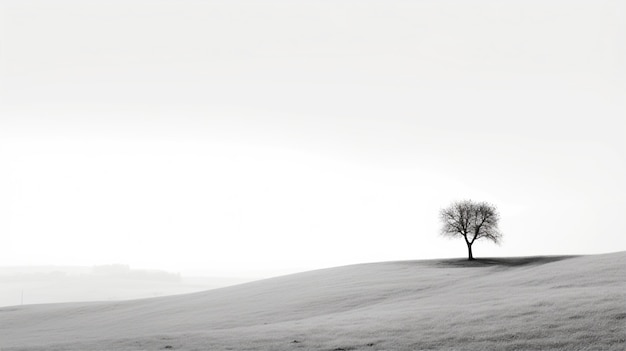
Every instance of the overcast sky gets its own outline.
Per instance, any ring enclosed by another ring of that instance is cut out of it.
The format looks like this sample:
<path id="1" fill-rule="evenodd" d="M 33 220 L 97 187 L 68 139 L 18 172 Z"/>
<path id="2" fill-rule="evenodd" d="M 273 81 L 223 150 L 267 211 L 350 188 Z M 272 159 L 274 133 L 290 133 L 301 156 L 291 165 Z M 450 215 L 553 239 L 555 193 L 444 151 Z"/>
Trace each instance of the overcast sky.
<path id="1" fill-rule="evenodd" d="M 466 256 L 464 242 L 439 237 L 438 211 L 452 201 L 467 198 L 494 203 L 502 214 L 503 245 L 476 242 L 475 256 L 589 254 L 626 250 L 626 138 L 626 7 L 624 1 L 484 1 L 363 1 L 194 1 L 190 0 L 58 1 L 0 1 L 0 265 L 84 265 L 122 263 L 141 268 L 205 272 L 218 275 L 267 275 L 360 262 Z"/>

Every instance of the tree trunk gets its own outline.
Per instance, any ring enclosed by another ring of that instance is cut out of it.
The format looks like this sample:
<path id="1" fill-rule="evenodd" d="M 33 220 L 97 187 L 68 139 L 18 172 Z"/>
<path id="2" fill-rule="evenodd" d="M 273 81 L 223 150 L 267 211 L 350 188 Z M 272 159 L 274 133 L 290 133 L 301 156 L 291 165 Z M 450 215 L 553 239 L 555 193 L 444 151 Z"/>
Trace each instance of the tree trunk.
<path id="1" fill-rule="evenodd" d="M 472 244 L 468 242 L 465 243 L 467 243 L 468 251 L 468 260 L 474 260 L 473 254 L 472 251 Z"/>

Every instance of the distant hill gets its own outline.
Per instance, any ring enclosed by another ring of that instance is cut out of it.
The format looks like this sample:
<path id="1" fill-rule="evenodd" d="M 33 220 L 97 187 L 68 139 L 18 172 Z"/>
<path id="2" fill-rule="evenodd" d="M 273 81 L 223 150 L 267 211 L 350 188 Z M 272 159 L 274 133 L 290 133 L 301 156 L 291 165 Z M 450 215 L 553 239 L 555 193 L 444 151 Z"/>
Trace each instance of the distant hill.
<path id="1" fill-rule="evenodd" d="M 365 264 L 313 271 L 269 279 L 198 293 L 120 302 L 83 303 L 16 306 L 0 309 L 0 348 L 4 350 L 162 350 L 426 350 L 626 350 L 626 252 L 574 257 L 540 257 L 483 259 L 475 262 L 456 260 L 409 261 Z"/>
<path id="2" fill-rule="evenodd" d="M 156 270 L 131 269 L 128 265 L 122 265 L 116 264 L 90 267 L 74 266 L 36 266 L 14 267 L 0 267 L 0 307 L 16 305 L 87 301 L 110 301 L 142 298 L 196 292 L 240 283 L 252 280 L 241 278 L 206 277 L 184 277 L 179 274 Z"/>

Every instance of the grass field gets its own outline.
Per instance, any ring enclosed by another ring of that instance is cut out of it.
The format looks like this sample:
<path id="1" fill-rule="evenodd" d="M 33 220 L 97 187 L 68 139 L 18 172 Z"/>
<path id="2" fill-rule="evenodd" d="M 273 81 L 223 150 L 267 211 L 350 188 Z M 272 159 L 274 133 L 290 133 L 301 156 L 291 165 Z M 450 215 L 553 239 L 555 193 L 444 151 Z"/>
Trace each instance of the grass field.
<path id="1" fill-rule="evenodd" d="M 346 350 L 626 350 L 626 251 L 612 254 L 571 257 L 533 257 L 486 259 L 470 262 L 462 260 L 439 260 L 372 263 L 307 272 L 192 294 L 119 302 L 85 303 L 17 306 L 0 309 L 0 350 L 9 350 Z"/>

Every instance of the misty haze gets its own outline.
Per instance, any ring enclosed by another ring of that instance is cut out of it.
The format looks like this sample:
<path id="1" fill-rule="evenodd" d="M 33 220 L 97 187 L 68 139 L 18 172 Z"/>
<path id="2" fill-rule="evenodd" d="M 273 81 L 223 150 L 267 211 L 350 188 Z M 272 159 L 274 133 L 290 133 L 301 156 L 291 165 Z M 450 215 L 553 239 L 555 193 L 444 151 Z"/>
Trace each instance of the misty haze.
<path id="1" fill-rule="evenodd" d="M 489 0 L 337 1 L 166 0 L 88 1 L 0 0 L 0 351 L 71 350 L 374 350 L 626 350 L 626 177 L 626 3 L 616 0 L 493 1 Z"/>

